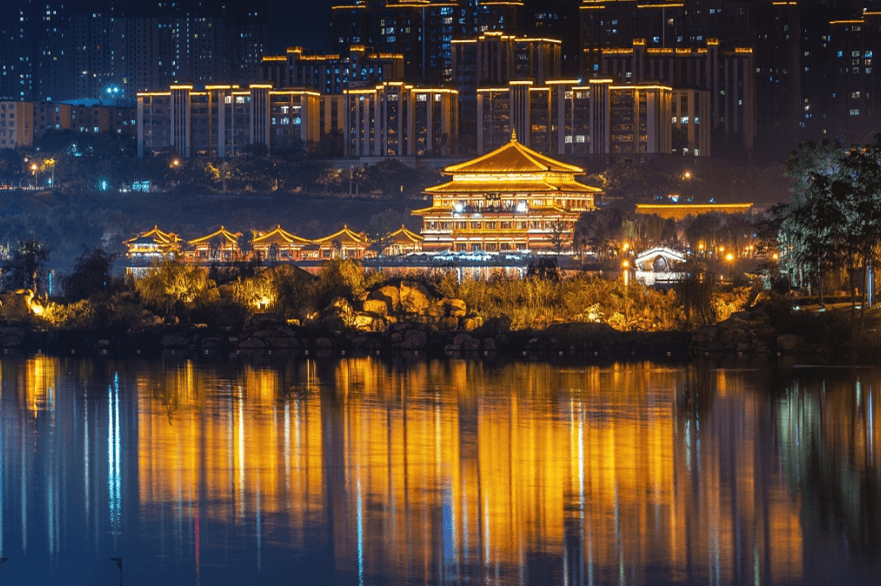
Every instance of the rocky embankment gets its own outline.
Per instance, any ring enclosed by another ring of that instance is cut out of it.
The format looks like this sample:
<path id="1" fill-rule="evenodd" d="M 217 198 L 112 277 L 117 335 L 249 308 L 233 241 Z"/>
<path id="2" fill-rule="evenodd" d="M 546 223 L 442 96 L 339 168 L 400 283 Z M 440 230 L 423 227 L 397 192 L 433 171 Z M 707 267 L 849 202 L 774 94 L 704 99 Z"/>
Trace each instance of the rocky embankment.
<path id="1" fill-rule="evenodd" d="M 244 353 L 273 354 L 298 354 L 318 356 L 396 352 L 422 352 L 435 355 L 578 355 L 607 359 L 678 357 L 722 353 L 766 355 L 824 351 L 791 334 L 778 334 L 771 328 L 762 308 L 739 312 L 719 324 L 689 332 L 621 332 L 601 323 L 556 323 L 539 330 L 511 330 L 509 318 L 501 317 L 484 320 L 470 311 L 464 300 L 434 296 L 421 283 L 405 280 L 396 285 L 387 285 L 364 294 L 352 301 L 342 297 L 335 298 L 325 309 L 301 323 L 273 314 L 257 314 L 248 319 L 240 331 L 196 325 L 158 323 L 153 315 L 145 315 L 141 326 L 120 334 L 42 330 L 19 327 L 0 327 L 0 347 L 60 353 L 153 354 L 161 352 L 212 355 Z"/>

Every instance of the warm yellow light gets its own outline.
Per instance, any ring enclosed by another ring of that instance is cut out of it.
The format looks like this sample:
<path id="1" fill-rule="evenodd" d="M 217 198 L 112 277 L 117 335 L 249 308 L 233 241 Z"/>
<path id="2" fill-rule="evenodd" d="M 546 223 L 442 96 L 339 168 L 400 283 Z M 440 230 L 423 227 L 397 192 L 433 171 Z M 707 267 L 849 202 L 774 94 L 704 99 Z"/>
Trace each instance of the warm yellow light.
<path id="1" fill-rule="evenodd" d="M 179 159 L 174 159 L 171 164 L 171 167 L 176 167 L 180 165 L 180 163 Z"/>
<path id="2" fill-rule="evenodd" d="M 725 247 L 723 246 L 719 246 L 719 250 L 720 252 L 724 252 L 725 251 Z"/>
<path id="3" fill-rule="evenodd" d="M 726 255 L 726 260 L 729 261 L 733 261 L 734 257 L 733 254 L 730 253 Z"/>
<path id="4" fill-rule="evenodd" d="M 686 179 L 690 179 L 691 178 L 691 174 L 690 171 L 686 171 L 684 175 L 685 180 Z"/>
<path id="5" fill-rule="evenodd" d="M 31 166 L 31 170 L 34 171 L 36 171 L 38 167 L 36 164 L 32 164 Z"/>
<path id="6" fill-rule="evenodd" d="M 773 253 L 772 255 L 772 259 L 774 260 L 778 260 L 779 259 L 779 255 L 777 253 Z"/>
<path id="7" fill-rule="evenodd" d="M 629 268 L 630 264 L 628 260 L 624 260 L 622 263 L 622 267 L 625 268 Z"/>

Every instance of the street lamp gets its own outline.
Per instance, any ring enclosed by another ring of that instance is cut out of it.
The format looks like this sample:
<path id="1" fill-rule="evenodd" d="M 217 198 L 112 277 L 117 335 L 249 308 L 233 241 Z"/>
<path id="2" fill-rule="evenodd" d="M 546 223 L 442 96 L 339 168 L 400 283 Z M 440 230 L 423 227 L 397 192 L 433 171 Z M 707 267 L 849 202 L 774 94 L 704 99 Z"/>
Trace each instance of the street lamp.
<path id="1" fill-rule="evenodd" d="M 44 161 L 44 164 L 48 166 L 51 170 L 51 175 L 50 184 L 54 190 L 55 185 L 54 176 L 54 172 L 56 161 L 50 158 Z"/>
<path id="2" fill-rule="evenodd" d="M 34 176 L 34 188 L 36 189 L 38 185 L 38 172 L 39 166 L 35 163 L 34 162 L 31 166 L 31 170 Z"/>

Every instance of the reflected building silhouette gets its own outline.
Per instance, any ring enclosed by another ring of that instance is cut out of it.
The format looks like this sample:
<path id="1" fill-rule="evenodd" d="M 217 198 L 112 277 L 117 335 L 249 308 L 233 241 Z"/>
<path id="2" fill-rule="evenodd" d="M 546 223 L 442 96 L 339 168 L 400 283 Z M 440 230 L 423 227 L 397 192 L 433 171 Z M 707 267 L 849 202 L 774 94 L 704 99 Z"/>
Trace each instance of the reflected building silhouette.
<path id="1" fill-rule="evenodd" d="M 638 364 L 584 367 L 545 363 L 495 363 L 463 360 L 389 362 L 371 358 L 265 364 L 201 364 L 190 361 L 115 363 L 38 357 L 1 361 L 0 556 L 80 550 L 121 553 L 131 568 L 207 583 L 253 578 L 354 582 L 557 584 L 639 583 L 795 583 L 813 575 L 851 575 L 846 550 L 823 570 L 821 550 L 841 528 L 850 547 L 858 547 L 877 568 L 878 535 L 877 394 L 864 383 L 817 392 L 800 388 L 769 395 L 771 376 L 761 372 Z"/>

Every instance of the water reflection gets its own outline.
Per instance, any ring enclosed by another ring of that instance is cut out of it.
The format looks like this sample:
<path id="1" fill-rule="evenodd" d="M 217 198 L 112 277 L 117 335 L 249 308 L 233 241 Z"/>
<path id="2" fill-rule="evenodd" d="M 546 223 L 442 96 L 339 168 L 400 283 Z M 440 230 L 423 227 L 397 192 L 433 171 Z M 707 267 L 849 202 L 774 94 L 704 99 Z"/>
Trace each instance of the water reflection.
<path id="1" fill-rule="evenodd" d="M 73 559 L 124 558 L 126 583 L 232 583 L 246 580 L 373 584 L 607 584 L 680 583 L 725 584 L 869 582 L 880 570 L 881 521 L 878 408 L 881 371 L 798 371 L 793 375 L 705 368 L 665 368 L 650 364 L 584 368 L 530 363 L 496 365 L 465 361 L 390 363 L 367 358 L 269 365 L 178 362 L 98 362 L 41 357 L 2 361 L 0 440 L 0 557 L 45 557 L 58 573 Z"/>

